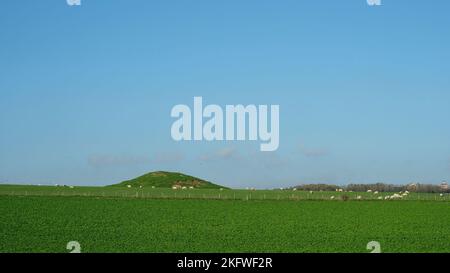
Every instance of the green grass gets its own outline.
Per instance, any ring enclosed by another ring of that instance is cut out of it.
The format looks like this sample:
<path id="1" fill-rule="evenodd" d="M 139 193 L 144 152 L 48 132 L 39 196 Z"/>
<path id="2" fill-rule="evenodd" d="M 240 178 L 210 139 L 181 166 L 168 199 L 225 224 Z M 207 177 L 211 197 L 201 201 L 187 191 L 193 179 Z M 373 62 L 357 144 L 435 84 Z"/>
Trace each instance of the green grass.
<path id="1" fill-rule="evenodd" d="M 249 201 L 153 199 L 112 197 L 10 196 L 0 195 L 0 252 L 68 252 L 65 245 L 70 241 L 79 241 L 83 252 L 368 252 L 365 247 L 369 241 L 380 241 L 383 252 L 450 252 L 450 204 L 446 202 L 422 201 L 351 201 L 347 202 L 315 201 Z"/>
<path id="2" fill-rule="evenodd" d="M 208 181 L 195 177 L 180 173 L 174 172 L 167 172 L 159 171 L 157 172 L 151 172 L 131 180 L 125 181 L 121 183 L 113 185 L 111 186 L 117 186 L 121 187 L 129 185 L 135 187 L 147 187 L 168 188 L 172 188 L 173 186 L 188 187 L 192 187 L 206 189 L 212 189 L 227 188 L 222 186 L 214 184 Z"/>
<path id="3" fill-rule="evenodd" d="M 0 195 L 25 196 L 60 196 L 111 197 L 145 198 L 148 199 L 210 199 L 233 200 L 289 200 L 293 201 L 312 200 L 330 200 L 331 196 L 335 196 L 335 202 L 340 201 L 342 195 L 347 195 L 350 200 L 356 200 L 357 196 L 361 196 L 363 200 L 377 200 L 379 196 L 383 197 L 393 193 L 381 193 L 377 196 L 372 193 L 359 193 L 355 192 L 351 193 L 327 192 L 315 192 L 311 193 L 307 191 L 277 190 L 259 190 L 255 191 L 245 190 L 233 190 L 225 189 L 221 191 L 217 189 L 210 189 L 174 190 L 166 188 L 156 188 L 146 187 L 142 188 L 136 187 L 128 188 L 124 185 L 111 187 L 79 187 L 71 188 L 67 187 L 45 186 L 7 185 L 0 185 Z M 447 194 L 442 197 L 438 194 L 424 193 L 413 193 L 404 199 L 404 201 L 426 200 L 435 201 L 450 201 L 450 195 Z"/>

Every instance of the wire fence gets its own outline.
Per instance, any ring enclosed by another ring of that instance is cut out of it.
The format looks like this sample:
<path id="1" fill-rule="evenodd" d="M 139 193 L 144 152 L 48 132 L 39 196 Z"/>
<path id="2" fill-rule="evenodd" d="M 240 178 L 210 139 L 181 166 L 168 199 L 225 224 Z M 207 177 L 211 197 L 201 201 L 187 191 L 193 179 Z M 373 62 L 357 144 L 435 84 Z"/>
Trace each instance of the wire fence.
<path id="1" fill-rule="evenodd" d="M 0 190 L 0 196 L 20 196 L 24 197 L 31 196 L 36 197 L 41 196 L 64 197 L 85 197 L 108 198 L 123 198 L 146 199 L 185 199 L 218 200 L 263 201 L 265 200 L 294 201 L 322 200 L 335 201 L 390 201 L 394 200 L 409 201 L 450 201 L 450 194 L 428 193 L 412 193 L 405 196 L 391 198 L 395 193 L 382 193 L 376 194 L 370 193 L 359 193 L 355 192 L 351 193 L 317 192 L 313 193 L 297 191 L 298 192 L 284 191 L 255 191 L 233 190 L 220 191 L 218 190 L 171 190 L 164 189 L 144 190 L 122 190 L 118 189 L 114 190 L 69 190 L 65 189 L 61 190 L 55 189 L 50 190 Z"/>

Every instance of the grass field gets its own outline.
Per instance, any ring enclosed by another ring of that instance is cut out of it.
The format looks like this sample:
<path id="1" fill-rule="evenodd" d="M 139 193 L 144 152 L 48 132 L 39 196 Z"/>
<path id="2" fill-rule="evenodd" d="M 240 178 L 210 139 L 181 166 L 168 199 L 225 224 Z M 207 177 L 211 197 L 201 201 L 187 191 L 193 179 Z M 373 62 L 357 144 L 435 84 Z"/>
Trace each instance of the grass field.
<path id="1" fill-rule="evenodd" d="M 255 191 L 247 190 L 224 190 L 222 191 L 215 189 L 173 190 L 168 188 L 142 188 L 112 187 L 76 187 L 72 188 L 59 186 L 37 186 L 15 185 L 0 185 L 0 195 L 19 196 L 73 196 L 96 197 L 112 197 L 135 198 L 158 199 L 208 199 L 231 200 L 291 200 L 295 201 L 308 200 L 329 200 L 333 195 L 336 200 L 340 200 L 342 195 L 348 196 L 350 200 L 356 200 L 357 196 L 361 196 L 363 200 L 377 200 L 378 197 L 384 197 L 393 193 L 381 193 L 375 196 L 373 193 L 343 192 L 316 192 L 284 190 L 259 190 Z M 450 195 L 446 194 L 440 197 L 440 194 L 420 193 L 412 193 L 403 200 L 410 200 L 450 201 Z"/>
<path id="2" fill-rule="evenodd" d="M 379 241 L 383 252 L 450 252 L 450 204 L 447 198 L 432 194 L 410 195 L 410 200 L 392 201 L 371 200 L 372 195 L 365 193 L 362 201 L 351 200 L 347 202 L 329 200 L 329 196 L 337 193 L 319 193 L 312 198 L 310 192 L 223 190 L 193 190 L 188 198 L 187 192 L 162 189 L 135 190 L 131 189 L 89 188 L 76 188 L 24 186 L 0 186 L 0 252 L 68 252 L 65 245 L 70 241 L 79 241 L 83 252 L 370 252 L 365 248 L 369 241 Z"/>

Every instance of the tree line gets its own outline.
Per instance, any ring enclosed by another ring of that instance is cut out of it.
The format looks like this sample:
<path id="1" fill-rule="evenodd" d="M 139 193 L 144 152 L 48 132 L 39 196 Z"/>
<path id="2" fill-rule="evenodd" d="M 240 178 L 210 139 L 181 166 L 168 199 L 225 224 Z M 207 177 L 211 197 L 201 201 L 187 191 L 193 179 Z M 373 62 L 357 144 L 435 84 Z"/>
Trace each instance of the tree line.
<path id="1" fill-rule="evenodd" d="M 341 189 L 346 191 L 363 192 L 371 191 L 386 192 L 398 192 L 403 191 L 426 193 L 450 193 L 450 189 L 441 185 L 428 184 L 424 184 L 416 183 L 418 184 L 399 185 L 380 183 L 373 184 L 350 184 L 345 186 L 341 186 L 330 184 L 305 184 L 292 187 L 292 189 L 307 191 L 334 191 L 337 189 Z"/>

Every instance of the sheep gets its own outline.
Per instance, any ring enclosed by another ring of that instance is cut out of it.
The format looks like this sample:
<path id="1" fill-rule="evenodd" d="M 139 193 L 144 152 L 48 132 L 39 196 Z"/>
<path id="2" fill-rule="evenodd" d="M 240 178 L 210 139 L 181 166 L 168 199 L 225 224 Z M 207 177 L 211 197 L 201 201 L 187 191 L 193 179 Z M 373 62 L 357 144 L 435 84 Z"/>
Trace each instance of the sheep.
<path id="1" fill-rule="evenodd" d="M 221 188 L 220 187 L 220 191 L 223 191 L 225 189 Z"/>
<path id="2" fill-rule="evenodd" d="M 294 188 L 293 191 L 297 191 L 297 188 Z"/>
<path id="3" fill-rule="evenodd" d="M 376 191 L 375 190 L 374 195 L 378 195 L 379 193 L 380 192 Z"/>
<path id="4" fill-rule="evenodd" d="M 190 186 L 189 189 L 194 189 L 194 187 L 192 186 Z"/>
<path id="5" fill-rule="evenodd" d="M 311 194 L 313 194 L 313 191 L 308 192 Z"/>
<path id="6" fill-rule="evenodd" d="M 403 197 L 403 196 L 398 194 L 394 194 L 391 196 L 390 197 L 391 200 L 396 200 L 404 198 Z"/>
<path id="7" fill-rule="evenodd" d="M 150 188 L 154 189 L 157 187 L 153 186 Z"/>
<path id="8" fill-rule="evenodd" d="M 362 198 L 362 196 L 358 195 L 357 198 L 359 200 L 363 199 Z"/>
<path id="9" fill-rule="evenodd" d="M 175 186 L 172 187 L 173 190 L 177 190 L 178 188 Z"/>
<path id="10" fill-rule="evenodd" d="M 333 200 L 335 199 L 335 196 L 331 196 L 330 199 Z"/>
<path id="11" fill-rule="evenodd" d="M 339 189 L 339 192 L 343 192 L 343 189 Z"/>
<path id="12" fill-rule="evenodd" d="M 184 186 L 183 185 L 182 190 L 186 190 L 188 188 Z"/>
<path id="13" fill-rule="evenodd" d="M 440 196 L 441 197 L 443 197 L 445 195 L 441 193 Z"/>
<path id="14" fill-rule="evenodd" d="M 127 185 L 127 188 L 131 188 L 132 186 L 131 185 Z"/>
<path id="15" fill-rule="evenodd" d="M 144 186 L 140 185 L 140 189 L 144 188 L 142 187 Z"/>
<path id="16" fill-rule="evenodd" d="M 390 199 L 390 196 L 386 196 L 385 195 L 384 200 L 386 200 Z"/>
<path id="17" fill-rule="evenodd" d="M 70 189 L 73 189 L 75 187 L 73 186 L 69 186 Z"/>
<path id="18" fill-rule="evenodd" d="M 380 196 L 376 199 L 381 200 L 383 200 L 383 198 L 384 197 Z"/>
<path id="19" fill-rule="evenodd" d="M 372 193 L 372 190 L 368 189 L 370 190 L 367 190 L 367 193 Z"/>

